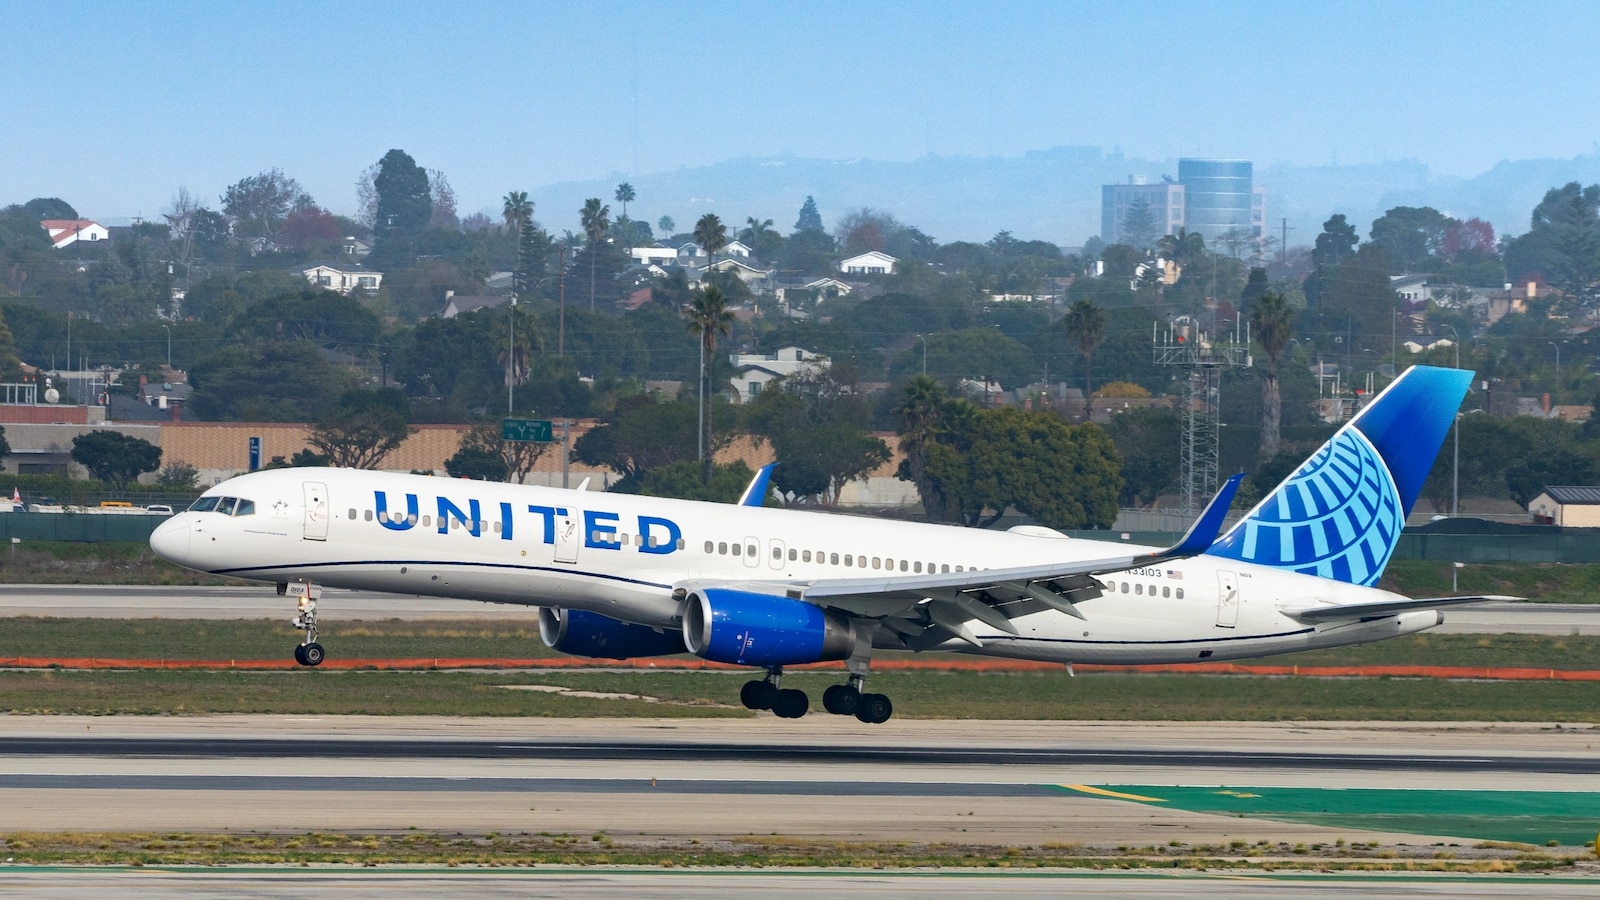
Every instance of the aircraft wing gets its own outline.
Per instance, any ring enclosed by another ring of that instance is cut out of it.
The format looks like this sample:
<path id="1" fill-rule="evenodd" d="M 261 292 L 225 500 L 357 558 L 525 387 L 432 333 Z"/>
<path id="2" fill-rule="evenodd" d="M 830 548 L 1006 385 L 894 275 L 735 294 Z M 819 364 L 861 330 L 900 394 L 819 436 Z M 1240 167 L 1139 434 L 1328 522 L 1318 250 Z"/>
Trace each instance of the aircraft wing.
<path id="1" fill-rule="evenodd" d="M 1517 601 L 1525 598 L 1500 595 L 1477 595 L 1452 597 L 1405 599 L 1368 603 L 1316 606 L 1300 610 L 1285 610 L 1285 614 L 1306 622 L 1351 621 L 1395 615 L 1400 613 L 1496 601 Z"/>
<path id="2" fill-rule="evenodd" d="M 1093 576 L 1199 555 L 1215 541 L 1242 475 L 1231 476 L 1181 540 L 1169 548 L 1153 553 L 1108 555 L 1087 560 L 958 572 L 819 579 L 807 581 L 755 581 L 747 587 L 779 593 L 856 616 L 883 620 L 884 625 L 913 641 L 936 645 L 952 635 L 980 647 L 981 643 L 963 623 L 974 618 L 1009 635 L 1018 633 L 1010 618 L 1048 608 L 1083 619 L 1075 603 L 1101 596 L 1101 587 Z"/>

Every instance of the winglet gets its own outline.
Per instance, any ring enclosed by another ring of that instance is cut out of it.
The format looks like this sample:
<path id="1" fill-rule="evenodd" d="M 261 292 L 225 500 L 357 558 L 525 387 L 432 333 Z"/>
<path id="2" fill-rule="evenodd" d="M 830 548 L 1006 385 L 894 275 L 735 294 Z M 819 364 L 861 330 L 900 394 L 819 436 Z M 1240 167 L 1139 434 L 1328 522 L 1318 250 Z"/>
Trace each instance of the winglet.
<path id="1" fill-rule="evenodd" d="M 1169 549 L 1150 556 L 1149 560 L 1179 558 L 1200 555 L 1215 542 L 1230 508 L 1235 494 L 1243 477 L 1243 473 L 1237 473 L 1226 481 L 1180 541 Z"/>
<path id="2" fill-rule="evenodd" d="M 737 504 L 747 506 L 762 506 L 766 497 L 772 471 L 778 463 L 774 462 L 763 466 L 755 475 L 739 499 Z"/>

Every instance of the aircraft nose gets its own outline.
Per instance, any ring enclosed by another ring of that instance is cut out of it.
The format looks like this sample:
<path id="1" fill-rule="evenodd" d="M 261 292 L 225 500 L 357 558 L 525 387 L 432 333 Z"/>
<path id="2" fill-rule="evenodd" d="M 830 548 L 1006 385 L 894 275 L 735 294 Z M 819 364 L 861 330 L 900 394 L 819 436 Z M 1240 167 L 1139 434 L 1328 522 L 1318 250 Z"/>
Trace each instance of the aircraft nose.
<path id="1" fill-rule="evenodd" d="M 181 514 L 168 519 L 158 526 L 152 533 L 149 541 L 151 548 L 157 555 L 170 562 L 181 565 L 185 562 L 189 552 L 191 533 L 190 522 Z"/>

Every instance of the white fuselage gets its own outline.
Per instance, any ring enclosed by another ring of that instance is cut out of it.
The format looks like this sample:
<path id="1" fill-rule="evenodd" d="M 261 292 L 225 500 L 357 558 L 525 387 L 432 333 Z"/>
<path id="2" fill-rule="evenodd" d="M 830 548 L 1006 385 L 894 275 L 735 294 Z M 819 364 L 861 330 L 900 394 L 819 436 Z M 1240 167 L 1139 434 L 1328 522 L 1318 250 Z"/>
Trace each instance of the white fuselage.
<path id="1" fill-rule="evenodd" d="M 1061 537 L 999 532 L 829 514 L 343 469 L 283 469 L 240 476 L 211 489 L 205 495 L 251 501 L 249 514 L 186 511 L 160 526 L 150 542 L 160 555 L 189 568 L 267 582 L 305 581 L 335 587 L 584 610 L 661 629 L 681 627 L 681 603 L 673 589 L 689 582 L 767 582 L 910 575 L 933 570 L 988 569 L 1086 560 L 1156 549 Z M 1069 663 L 1165 663 L 1236 659 L 1371 641 L 1424 630 L 1442 621 L 1434 610 L 1311 625 L 1286 613 L 1312 606 L 1397 599 L 1376 589 L 1203 555 L 1098 577 L 1106 593 L 1077 603 L 1083 620 L 1048 608 L 1012 619 L 1019 635 L 1006 635 L 975 619 L 967 624 L 983 647 L 953 640 L 937 649 Z"/>

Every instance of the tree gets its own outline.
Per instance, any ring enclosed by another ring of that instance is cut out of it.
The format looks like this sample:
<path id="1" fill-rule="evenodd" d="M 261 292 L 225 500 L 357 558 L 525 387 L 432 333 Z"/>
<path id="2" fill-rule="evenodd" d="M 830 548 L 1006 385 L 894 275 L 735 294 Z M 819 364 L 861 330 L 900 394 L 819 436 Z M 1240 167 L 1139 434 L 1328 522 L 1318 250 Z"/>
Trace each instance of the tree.
<path id="1" fill-rule="evenodd" d="M 1163 236 L 1157 241 L 1160 255 L 1164 258 L 1178 265 L 1180 269 L 1204 258 L 1206 247 L 1203 235 L 1197 232 L 1190 232 L 1183 226 L 1174 234 Z"/>
<path id="2" fill-rule="evenodd" d="M 145 473 L 154 471 L 160 466 L 161 454 L 160 448 L 144 440 L 109 430 L 97 430 L 73 438 L 72 459 L 85 467 L 93 478 L 121 488 Z"/>
<path id="3" fill-rule="evenodd" d="M 375 469 L 386 455 L 398 447 L 414 431 L 408 425 L 409 404 L 396 388 L 378 390 L 354 390 L 346 393 L 317 420 L 309 436 L 309 444 L 334 467 Z"/>
<path id="4" fill-rule="evenodd" d="M 1388 210 L 1371 225 L 1371 241 L 1378 245 L 1398 272 L 1412 271 L 1440 252 L 1446 235 L 1458 221 L 1431 207 L 1417 207 L 1399 206 Z"/>
<path id="5" fill-rule="evenodd" d="M 613 409 L 601 418 L 597 426 L 574 441 L 573 456 L 588 465 L 603 465 L 620 473 L 629 487 L 636 486 L 646 473 L 658 468 L 681 462 L 696 465 L 696 443 L 699 435 L 695 409 L 686 403 L 663 401 L 653 394 L 642 394 L 619 399 Z"/>
<path id="6" fill-rule="evenodd" d="M 650 496 L 667 497 L 728 504 L 736 502 L 755 475 L 743 460 L 736 460 L 731 463 L 715 465 L 710 483 L 703 482 L 697 462 L 686 460 L 651 469 L 637 483 L 639 493 Z"/>
<path id="7" fill-rule="evenodd" d="M 1320 268 L 1339 265 L 1352 257 L 1359 242 L 1359 238 L 1353 225 L 1349 224 L 1344 214 L 1335 214 L 1324 223 L 1322 232 L 1316 237 L 1312 255 L 1314 265 Z"/>
<path id="8" fill-rule="evenodd" d="M 698 219 L 693 232 L 696 243 L 708 254 L 707 269 L 716 262 L 715 255 L 727 245 L 726 227 L 715 214 L 707 213 Z"/>
<path id="9" fill-rule="evenodd" d="M 688 330 L 699 337 L 700 351 L 700 386 L 699 397 L 700 419 L 700 455 L 705 483 L 709 484 L 712 472 L 712 411 L 709 405 L 711 390 L 708 363 L 714 356 L 718 335 L 729 336 L 734 318 L 733 312 L 727 308 L 726 299 L 721 290 L 714 285 L 708 285 L 695 292 L 685 313 L 688 319 Z M 697 238 L 701 228 L 697 225 Z"/>
<path id="10" fill-rule="evenodd" d="M 799 213 L 794 229 L 795 233 L 806 232 L 825 232 L 825 227 L 813 197 L 808 195 Z"/>
<path id="11" fill-rule="evenodd" d="M 0 458 L 8 456 L 12 453 L 12 449 L 5 435 L 4 427 L 0 425 Z M 3 471 L 4 466 L 0 464 L 0 471 Z"/>
<path id="12" fill-rule="evenodd" d="M 257 238 L 273 239 L 290 211 L 300 206 L 311 205 L 312 201 L 296 180 L 287 176 L 279 168 L 273 168 L 240 180 L 227 188 L 221 198 L 222 212 L 236 221 L 235 233 L 242 241 Z"/>
<path id="13" fill-rule="evenodd" d="M 1122 241 L 1140 250 L 1148 250 L 1161 235 L 1161 230 L 1147 200 L 1139 196 L 1129 205 L 1122 222 Z"/>
<path id="14" fill-rule="evenodd" d="M 580 212 L 581 224 L 587 237 L 590 256 L 590 298 L 589 307 L 592 312 L 595 308 L 597 244 L 603 240 L 610 225 L 609 218 L 609 206 L 603 206 L 599 198 L 589 198 Z"/>
<path id="15" fill-rule="evenodd" d="M 627 182 L 623 182 L 617 186 L 614 195 L 614 199 L 622 205 L 622 216 L 625 220 L 627 216 L 627 204 L 636 198 L 635 190 L 631 184 Z"/>
<path id="16" fill-rule="evenodd" d="M 507 229 L 514 231 L 520 240 L 523 229 L 531 224 L 534 211 L 534 205 L 525 191 L 512 191 L 507 193 L 503 199 L 502 217 Z"/>
<path id="17" fill-rule="evenodd" d="M 661 233 L 661 238 L 664 240 L 669 239 L 675 232 L 676 223 L 672 217 L 667 215 L 662 215 L 657 222 L 657 228 Z"/>
<path id="18" fill-rule="evenodd" d="M 161 469 L 156 482 L 161 487 L 178 491 L 187 491 L 196 489 L 199 473 L 196 467 L 185 462 L 175 461 Z"/>
<path id="19" fill-rule="evenodd" d="M 772 440 L 779 465 L 773 474 L 773 485 L 790 503 L 814 497 L 823 507 L 837 506 L 841 490 L 849 483 L 865 477 L 888 461 L 891 455 L 887 446 L 882 440 L 860 429 L 845 425 L 788 428 Z"/>
<path id="20" fill-rule="evenodd" d="M 934 379 L 919 375 L 910 380 L 896 409 L 899 445 L 903 458 L 896 471 L 897 479 L 911 482 L 917 490 L 927 517 L 933 521 L 947 521 L 946 501 L 941 484 L 933 475 L 933 459 L 939 451 L 937 442 L 944 429 L 947 416 L 952 410 L 952 404 L 965 401 L 952 401 Z"/>
<path id="21" fill-rule="evenodd" d="M 496 419 L 478 421 L 465 435 L 457 452 L 445 462 L 445 469 L 450 476 L 482 480 L 524 483 L 526 477 L 538 460 L 552 445 L 547 443 L 508 441 L 501 440 L 501 422 Z"/>
<path id="22" fill-rule="evenodd" d="M 549 260 L 555 252 L 554 245 L 548 234 L 541 229 L 528 225 L 520 232 L 517 261 L 513 277 L 513 292 L 520 299 L 532 298 L 539 295 L 548 278 Z"/>
<path id="23" fill-rule="evenodd" d="M 1074 341 L 1085 362 L 1084 391 L 1084 408 L 1083 421 L 1087 423 L 1090 419 L 1092 410 L 1092 364 L 1093 354 L 1105 337 L 1106 313 L 1091 301 L 1084 299 L 1075 302 L 1064 317 L 1068 334 Z"/>
<path id="24" fill-rule="evenodd" d="M 442 170 L 432 169 L 426 171 L 430 193 L 430 216 L 426 224 L 426 228 L 450 231 L 461 231 L 461 222 L 457 214 L 457 200 L 456 195 L 447 178 Z"/>
<path id="25" fill-rule="evenodd" d="M 1268 366 L 1262 389 L 1263 411 L 1259 449 L 1259 459 L 1270 459 L 1278 453 L 1280 440 L 1281 402 L 1277 370 L 1278 360 L 1292 338 L 1294 311 L 1283 294 L 1268 290 L 1248 310 L 1251 333 L 1268 357 Z"/>
<path id="26" fill-rule="evenodd" d="M 374 231 L 379 239 L 394 237 L 413 237 L 425 229 L 433 213 L 433 200 L 427 173 L 404 151 L 392 148 L 379 162 L 374 182 L 377 198 Z"/>
<path id="27" fill-rule="evenodd" d="M 741 233 L 740 238 L 751 247 L 754 255 L 763 259 L 772 259 L 781 247 L 783 239 L 773 228 L 773 220 L 769 218 L 763 220 L 747 216 L 747 228 Z"/>
<path id="28" fill-rule="evenodd" d="M 1154 505 L 1160 495 L 1176 488 L 1181 470 L 1182 420 L 1174 409 L 1154 406 L 1134 409 L 1112 416 L 1106 430 L 1123 461 L 1120 471 L 1123 483 L 1118 499 L 1119 505 L 1127 507 L 1148 507 Z"/>

